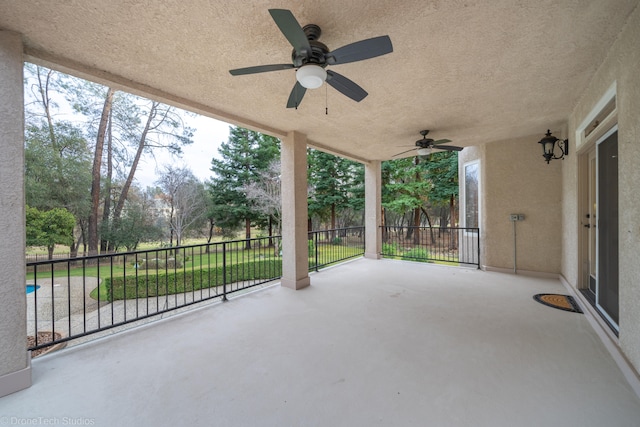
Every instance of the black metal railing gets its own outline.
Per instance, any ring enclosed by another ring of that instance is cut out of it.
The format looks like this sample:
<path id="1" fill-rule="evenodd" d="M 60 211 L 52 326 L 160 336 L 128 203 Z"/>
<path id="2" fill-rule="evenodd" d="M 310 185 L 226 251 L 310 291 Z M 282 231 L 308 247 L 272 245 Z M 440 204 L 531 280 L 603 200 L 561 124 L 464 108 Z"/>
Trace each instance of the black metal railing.
<path id="1" fill-rule="evenodd" d="M 31 338 L 29 349 L 36 350 L 155 316 L 215 298 L 226 300 L 227 295 L 282 278 L 281 236 L 259 238 L 131 252 L 32 262 L 27 262 L 27 316 L 28 334 Z M 334 230 L 309 232 L 309 271 L 364 254 L 364 227 L 354 227 Z"/>
<path id="2" fill-rule="evenodd" d="M 113 254 L 58 260 L 41 261 L 27 263 L 27 313 L 28 335 L 33 337 L 29 349 L 34 350 L 81 337 L 215 298 L 226 299 L 227 295 L 281 278 L 280 236 L 271 237 Z"/>
<path id="3" fill-rule="evenodd" d="M 365 245 L 364 237 L 365 235 L 364 227 L 361 226 L 319 231 L 313 231 L 308 234 L 309 250 L 309 271 L 316 270 L 329 265 L 364 255 Z"/>
<path id="4" fill-rule="evenodd" d="M 382 256 L 390 258 L 455 265 L 474 265 L 480 268 L 480 245 L 478 228 L 440 227 L 408 227 L 384 226 L 382 230 Z"/>

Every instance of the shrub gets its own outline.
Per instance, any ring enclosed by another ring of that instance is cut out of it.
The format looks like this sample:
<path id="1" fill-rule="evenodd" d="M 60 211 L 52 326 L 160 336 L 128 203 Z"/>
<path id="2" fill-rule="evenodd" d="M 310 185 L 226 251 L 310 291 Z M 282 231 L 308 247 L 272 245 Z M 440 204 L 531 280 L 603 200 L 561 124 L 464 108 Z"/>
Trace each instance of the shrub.
<path id="1" fill-rule="evenodd" d="M 138 269 L 157 270 L 182 268 L 184 264 L 182 255 L 178 255 L 174 257 L 164 258 L 160 258 L 138 259 Z"/>
<path id="2" fill-rule="evenodd" d="M 150 259 L 144 259 L 140 260 L 139 265 L 141 268 L 150 269 L 154 269 L 158 268 L 159 269 L 164 267 L 164 261 L 157 258 L 154 258 Z"/>
<path id="3" fill-rule="evenodd" d="M 166 261 L 166 266 L 169 270 L 170 269 L 182 268 L 183 266 L 182 258 L 179 254 L 178 256 L 169 258 Z"/>
<path id="4" fill-rule="evenodd" d="M 429 251 L 424 248 L 413 248 L 403 253 L 401 259 L 406 260 L 410 260 L 427 262 L 429 255 Z"/>
<path id="5" fill-rule="evenodd" d="M 397 244 L 395 243 L 383 243 L 382 246 L 382 252 L 383 254 L 394 255 L 398 253 Z"/>
<path id="6" fill-rule="evenodd" d="M 104 279 L 107 294 L 111 300 L 115 300 L 135 298 L 142 298 L 194 291 L 222 285 L 225 283 L 222 266 L 210 269 L 174 271 L 165 272 L 161 271 L 157 274 L 149 274 L 129 275 L 125 277 L 116 277 Z M 282 260 L 260 260 L 262 261 L 231 265 L 226 268 L 226 284 L 250 280 L 264 280 L 275 279 L 282 276 Z"/>
<path id="7" fill-rule="evenodd" d="M 334 237 L 331 242 L 332 245 L 341 245 L 342 243 L 342 238 L 338 237 Z"/>
<path id="8" fill-rule="evenodd" d="M 308 253 L 310 254 L 314 254 L 315 252 L 315 245 L 313 240 L 311 239 L 309 239 L 308 242 Z"/>

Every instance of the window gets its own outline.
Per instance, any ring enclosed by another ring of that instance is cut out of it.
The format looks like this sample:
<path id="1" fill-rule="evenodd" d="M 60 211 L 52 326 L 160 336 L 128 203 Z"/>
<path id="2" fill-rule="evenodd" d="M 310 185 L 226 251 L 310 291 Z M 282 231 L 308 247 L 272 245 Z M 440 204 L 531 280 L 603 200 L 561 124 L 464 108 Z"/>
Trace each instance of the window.
<path id="1" fill-rule="evenodd" d="M 464 227 L 469 228 L 479 228 L 479 162 L 475 162 L 469 163 L 464 166 Z"/>

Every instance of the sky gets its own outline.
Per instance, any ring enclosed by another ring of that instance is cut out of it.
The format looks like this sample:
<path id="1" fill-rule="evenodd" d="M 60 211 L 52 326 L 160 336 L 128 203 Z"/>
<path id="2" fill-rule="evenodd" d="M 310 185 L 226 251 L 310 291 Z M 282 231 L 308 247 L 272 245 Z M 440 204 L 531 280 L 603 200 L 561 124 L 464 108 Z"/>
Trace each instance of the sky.
<path id="1" fill-rule="evenodd" d="M 188 167 L 199 180 L 204 181 L 212 177 L 212 173 L 210 170 L 212 157 L 219 157 L 218 150 L 221 143 L 228 141 L 230 124 L 201 115 L 190 116 L 185 114 L 183 118 L 187 125 L 194 129 L 193 144 L 183 148 L 183 153 L 181 157 L 173 156 L 165 150 L 155 150 L 155 159 L 150 156 L 142 156 L 135 174 L 135 181 L 141 189 L 154 186 L 165 165 L 183 166 Z M 55 104 L 55 120 L 68 120 L 77 124 L 83 123 L 84 119 L 79 114 L 75 113 L 62 94 L 52 90 L 49 95 Z M 30 103 L 34 101 L 28 86 L 25 90 L 25 102 Z"/>
<path id="2" fill-rule="evenodd" d="M 185 117 L 188 126 L 194 128 L 193 144 L 184 147 L 181 158 L 173 156 L 164 150 L 157 150 L 156 161 L 149 157 L 139 164 L 135 179 L 142 190 L 148 186 L 154 186 L 159 174 L 165 165 L 183 166 L 189 168 L 199 180 L 203 181 L 211 178 L 212 174 L 210 170 L 212 157 L 219 158 L 218 149 L 221 143 L 228 141 L 230 124 L 208 117 L 199 115 L 195 117 Z"/>

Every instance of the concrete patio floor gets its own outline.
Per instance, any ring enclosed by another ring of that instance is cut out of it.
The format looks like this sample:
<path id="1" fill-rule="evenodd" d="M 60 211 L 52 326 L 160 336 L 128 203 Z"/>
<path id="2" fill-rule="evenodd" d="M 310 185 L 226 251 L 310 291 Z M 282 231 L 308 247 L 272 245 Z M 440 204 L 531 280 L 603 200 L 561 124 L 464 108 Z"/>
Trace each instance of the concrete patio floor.
<path id="1" fill-rule="evenodd" d="M 0 399 L 0 415 L 3 425 L 24 425 L 27 418 L 41 424 L 115 426 L 617 426 L 640 426 L 640 401 L 584 315 L 549 308 L 532 300 L 535 293 L 567 293 L 559 281 L 401 261 L 361 259 L 312 274 L 312 286 L 298 292 L 275 286 L 128 331 L 43 356 L 33 361 L 33 387 Z"/>

